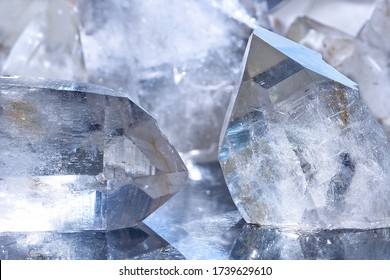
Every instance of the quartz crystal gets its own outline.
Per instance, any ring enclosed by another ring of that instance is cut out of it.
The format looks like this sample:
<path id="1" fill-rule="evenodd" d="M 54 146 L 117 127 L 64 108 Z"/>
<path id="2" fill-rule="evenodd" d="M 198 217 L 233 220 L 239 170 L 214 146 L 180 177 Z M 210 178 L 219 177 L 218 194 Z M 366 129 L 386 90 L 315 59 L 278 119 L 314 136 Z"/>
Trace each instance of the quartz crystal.
<path id="1" fill-rule="evenodd" d="M 101 260 L 146 259 L 150 260 L 171 259 L 184 259 L 183 255 L 158 235 L 141 222 L 137 227 L 121 229 L 112 231 L 87 231 L 67 233 L 47 232 L 6 232 L 0 233 L 0 259 L 5 260 L 17 260 L 21 259 L 44 260 Z"/>
<path id="2" fill-rule="evenodd" d="M 390 43 L 386 36 L 380 34 L 388 34 L 390 27 L 388 17 L 388 12 L 390 8 L 390 0 L 377 1 L 374 11 L 370 19 L 366 21 L 364 26 L 356 36 L 352 36 L 342 32 L 342 25 L 333 28 L 306 17 L 298 18 L 290 27 L 286 35 L 289 38 L 313 49 L 321 53 L 326 61 L 344 74 L 358 82 L 362 97 L 382 126 L 388 137 L 390 137 L 390 67 L 389 59 Z"/>
<path id="3" fill-rule="evenodd" d="M 356 36 L 366 21 L 370 18 L 375 6 L 376 0 L 329 0 L 325 1 L 321 0 L 284 0 L 269 13 L 270 23 L 273 30 L 281 34 L 285 34 L 288 29 L 297 17 L 305 16 L 315 20 L 320 23 L 331 27 L 340 29 L 343 32 L 352 36 Z"/>
<path id="4" fill-rule="evenodd" d="M 78 31 L 78 23 L 74 5 L 70 1 L 62 0 L 55 0 L 47 1 L 39 0 L 42 6 L 46 2 L 45 8 L 40 11 L 29 23 L 13 45 L 4 63 L 2 71 L 2 75 L 15 75 L 40 77 L 82 81 L 86 80 L 84 66 L 83 58 Z M 21 5 L 21 1 L 17 1 Z"/>
<path id="5" fill-rule="evenodd" d="M 0 231 L 46 231 L 111 230 L 133 226 L 146 217 L 176 193 L 185 182 L 187 175 L 186 169 L 178 154 L 158 128 L 155 120 L 142 109 L 126 98 L 118 97 L 115 91 L 88 84 L 44 79 L 5 77 L 0 80 Z"/>
<path id="6" fill-rule="evenodd" d="M 356 84 L 322 61 L 320 54 L 264 29 L 257 29 L 250 39 L 244 59 L 244 67 L 241 81 L 236 92 L 232 97 L 221 135 L 219 158 L 232 197 L 245 220 L 250 223 L 266 225 L 288 226 L 306 229 L 321 228 L 372 228 L 390 225 L 390 146 L 383 131 L 361 99 Z"/>
<path id="7" fill-rule="evenodd" d="M 84 55 L 88 81 L 122 91 L 124 96 L 129 94 L 132 99 L 139 102 L 150 114 L 158 120 L 159 126 L 172 142 L 178 151 L 197 161 L 217 161 L 218 140 L 220 129 L 239 68 L 246 42 L 253 28 L 267 24 L 264 14 L 265 0 L 256 1 L 224 0 L 220 1 L 198 0 L 165 0 L 157 1 L 129 0 L 104 0 L 98 1 L 78 0 L 77 5 L 79 13 L 81 42 L 85 50 Z"/>
<path id="8" fill-rule="evenodd" d="M 346 229 L 320 230 L 313 232 L 308 232 L 291 230 L 272 227 L 261 227 L 254 225 L 245 224 L 242 228 L 232 248 L 230 256 L 231 259 L 280 260 L 322 259 L 329 260 L 377 260 L 390 259 L 390 229 L 386 228 L 365 230 L 359 229 Z"/>

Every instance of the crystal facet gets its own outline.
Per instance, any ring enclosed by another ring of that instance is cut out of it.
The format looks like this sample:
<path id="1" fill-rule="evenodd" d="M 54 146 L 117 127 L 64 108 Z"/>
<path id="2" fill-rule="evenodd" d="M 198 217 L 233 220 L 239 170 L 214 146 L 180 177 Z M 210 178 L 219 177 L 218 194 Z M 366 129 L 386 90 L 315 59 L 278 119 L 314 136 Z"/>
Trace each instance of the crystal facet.
<path id="1" fill-rule="evenodd" d="M 245 66 L 239 86 L 232 98 L 221 135 L 219 157 L 230 192 L 238 208 L 247 222 L 265 225 L 290 226 L 309 229 L 316 228 L 372 228 L 390 225 L 390 156 L 390 146 L 380 126 L 371 115 L 369 110 L 360 98 L 356 85 L 323 61 L 318 53 L 264 29 L 257 29 L 252 36 L 248 45 L 244 60 Z"/>
<path id="2" fill-rule="evenodd" d="M 262 259 L 267 260 L 272 259 L 297 260 L 306 259 L 311 260 L 315 259 L 346 260 L 375 260 L 390 259 L 390 229 L 372 229 L 368 230 L 356 229 L 346 229 L 320 230 L 312 232 L 307 232 L 303 231 L 270 227 L 265 226 L 261 227 L 254 225 L 245 224 L 235 242 L 231 251 L 230 259 Z"/>
<path id="3" fill-rule="evenodd" d="M 264 23 L 264 1 L 253 1 L 163 0 L 158 1 L 128 0 L 103 0 L 97 1 L 77 0 L 80 20 L 80 32 L 84 53 L 88 81 L 115 89 L 124 90 L 124 94 L 131 94 L 132 99 L 139 102 L 150 114 L 158 120 L 159 126 L 179 152 L 199 161 L 213 161 L 217 160 L 218 137 L 236 76 L 239 72 L 240 61 L 245 49 L 245 44 L 253 27 Z"/>
<path id="4" fill-rule="evenodd" d="M 290 27 L 286 35 L 289 38 L 313 49 L 321 53 L 326 61 L 341 72 L 356 81 L 359 85 L 360 91 L 363 99 L 381 124 L 388 137 L 390 137 L 390 66 L 389 62 L 390 40 L 385 36 L 381 36 L 381 34 L 387 34 L 390 27 L 388 17 L 388 12 L 390 8 L 390 0 L 383 0 L 376 3 L 375 9 L 370 19 L 366 21 L 364 26 L 356 36 L 349 35 L 341 31 L 342 27 L 334 28 L 327 26 L 307 17 L 298 18 Z"/>
<path id="5" fill-rule="evenodd" d="M 156 121 L 143 110 L 127 98 L 118 97 L 115 91 L 87 84 L 52 80 L 19 78 L 0 78 L 0 210 L 0 231 L 43 231 L 110 230 L 133 226 L 146 217 L 176 193 L 186 180 L 187 174 L 186 168 L 177 153 L 157 127 Z"/>
<path id="6" fill-rule="evenodd" d="M 5 260 L 17 260 L 21 259 L 36 260 L 99 260 L 144 259 L 152 260 L 165 259 L 184 259 L 183 255 L 149 228 L 141 222 L 137 227 L 121 229 L 112 231 L 87 231 L 67 233 L 47 232 L 12 232 L 0 233 L 0 259 Z"/>

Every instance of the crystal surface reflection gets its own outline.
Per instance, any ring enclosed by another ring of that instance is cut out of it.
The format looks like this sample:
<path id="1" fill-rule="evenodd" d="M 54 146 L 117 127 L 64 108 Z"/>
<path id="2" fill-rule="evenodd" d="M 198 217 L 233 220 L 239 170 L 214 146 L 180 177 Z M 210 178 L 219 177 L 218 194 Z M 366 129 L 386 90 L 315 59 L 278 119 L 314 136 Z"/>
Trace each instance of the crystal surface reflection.
<path id="1" fill-rule="evenodd" d="M 280 259 L 293 260 L 306 259 L 310 260 L 317 259 L 370 260 L 372 259 L 377 260 L 390 259 L 390 228 L 364 230 L 348 229 L 322 230 L 314 232 L 306 232 L 270 227 L 260 227 L 255 225 L 245 224 L 242 228 L 232 248 L 230 255 L 230 259 L 237 259 L 276 260 Z"/>
<path id="2" fill-rule="evenodd" d="M 154 232 L 145 225 L 141 223 L 135 228 L 129 228 L 112 231 L 89 231 L 69 233 L 43 232 L 0 233 L 0 259 L 5 260 L 17 260 L 21 259 L 28 260 L 98 260 L 142 259 L 153 260 L 172 259 L 170 260 L 184 259 L 183 255 Z"/>
<path id="3" fill-rule="evenodd" d="M 54 230 L 63 232 L 85 230 L 112 230 L 136 225 L 176 193 L 184 183 L 187 177 L 186 167 L 175 150 L 158 128 L 155 120 L 129 99 L 115 96 L 116 92 L 89 84 L 51 80 L 7 77 L 0 79 L 0 206 L 0 231 L 49 231 Z"/>
<path id="4" fill-rule="evenodd" d="M 157 210 L 144 221 L 148 226 L 158 233 L 173 246 L 179 250 L 187 259 L 227 259 L 231 248 L 231 243 L 235 240 L 236 236 L 235 231 L 231 228 L 241 219 L 241 215 L 237 211 L 228 191 L 218 162 L 213 162 L 204 164 L 188 165 L 189 173 L 189 180 L 179 193 Z"/>
<path id="5" fill-rule="evenodd" d="M 390 223 L 390 156 L 390 145 L 382 129 L 360 97 L 356 84 L 324 62 L 320 54 L 294 42 L 263 29 L 257 29 L 251 37 L 244 59 L 244 67 L 241 81 L 231 101 L 221 135 L 219 157 L 227 184 L 237 207 L 247 222 L 261 225 L 288 226 L 311 229 L 316 228 L 368 228 L 387 227 Z"/>

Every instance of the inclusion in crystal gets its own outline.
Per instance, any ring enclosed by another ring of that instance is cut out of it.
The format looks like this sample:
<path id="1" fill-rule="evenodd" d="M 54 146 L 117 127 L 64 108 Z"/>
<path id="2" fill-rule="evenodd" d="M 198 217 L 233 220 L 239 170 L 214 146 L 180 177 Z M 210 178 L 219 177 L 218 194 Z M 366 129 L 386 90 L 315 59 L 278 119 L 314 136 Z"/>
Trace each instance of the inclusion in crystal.
<path id="1" fill-rule="evenodd" d="M 226 1 L 192 0 L 185 1 L 177 0 L 146 1 L 140 0 L 103 0 L 99 1 L 79 0 L 77 4 L 80 21 L 80 34 L 84 52 L 88 81 L 122 91 L 124 95 L 138 102 L 159 122 L 159 126 L 179 152 L 197 161 L 217 161 L 218 138 L 220 130 L 236 77 L 239 73 L 240 62 L 245 49 L 245 45 L 253 27 L 266 25 L 265 8 L 265 1 L 251 1 L 230 0 Z"/>
<path id="2" fill-rule="evenodd" d="M 185 182 L 187 175 L 186 169 L 178 154 L 158 128 L 155 120 L 142 109 L 127 98 L 118 97 L 115 91 L 83 83 L 38 79 L 7 77 L 0 80 L 0 231 L 45 231 L 112 230 L 136 225 L 176 193 Z"/>
<path id="3" fill-rule="evenodd" d="M 257 29 L 253 34 L 248 45 L 244 59 L 244 67 L 240 84 L 232 97 L 221 135 L 219 158 L 229 190 L 239 210 L 247 222 L 264 225 L 289 226 L 308 229 L 319 228 L 372 228 L 390 225 L 390 147 L 388 141 L 381 128 L 360 98 L 356 84 L 338 72 L 323 61 L 320 54 L 264 29 Z"/>
<path id="4" fill-rule="evenodd" d="M 387 34 L 390 28 L 388 17 L 388 12 L 390 8 L 390 1 L 377 1 L 375 9 L 370 18 L 356 36 L 352 36 L 343 32 L 343 26 L 341 23 L 334 28 L 320 23 L 310 18 L 306 17 L 298 18 L 290 27 L 286 35 L 289 38 L 313 49 L 319 52 L 324 56 L 324 60 L 344 74 L 357 82 L 363 99 L 382 126 L 388 137 L 390 136 L 390 66 L 389 62 L 390 40 L 380 34 Z"/>

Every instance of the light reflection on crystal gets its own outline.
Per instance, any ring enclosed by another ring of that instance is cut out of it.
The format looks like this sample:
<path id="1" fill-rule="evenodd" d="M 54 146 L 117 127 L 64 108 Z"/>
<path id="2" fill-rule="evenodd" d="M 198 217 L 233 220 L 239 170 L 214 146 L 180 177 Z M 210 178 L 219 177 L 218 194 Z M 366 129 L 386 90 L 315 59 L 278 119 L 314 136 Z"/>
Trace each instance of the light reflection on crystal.
<path id="1" fill-rule="evenodd" d="M 293 231 L 295 230 L 269 227 L 261 227 L 249 224 L 245 224 L 242 228 L 231 250 L 230 257 L 232 259 L 276 260 L 277 259 L 291 260 L 310 259 L 343 259 L 356 260 L 363 259 L 368 260 L 375 259 L 377 260 L 390 259 L 390 228 L 366 230 L 343 229 L 333 230 L 324 230 L 313 232 Z"/>
<path id="2" fill-rule="evenodd" d="M 0 231 L 45 231 L 112 230 L 136 225 L 176 193 L 185 182 L 187 175 L 186 169 L 178 154 L 158 129 L 155 121 L 143 110 L 126 98 L 116 97 L 117 92 L 87 84 L 53 80 L 18 78 L 0 78 L 0 102 L 2 109 L 0 116 L 0 191 L 6 194 L 6 198 L 1 200 Z M 45 109 L 39 110 L 43 105 Z"/>
<path id="3" fill-rule="evenodd" d="M 363 99 L 377 118 L 388 136 L 390 136 L 390 124 L 389 111 L 390 105 L 389 98 L 390 94 L 389 61 L 388 53 L 390 49 L 390 45 L 382 34 L 386 33 L 389 28 L 388 24 L 387 11 L 390 5 L 390 1 L 376 1 L 375 9 L 370 19 L 366 21 L 364 26 L 356 36 L 352 36 L 342 32 L 343 25 L 339 25 L 333 28 L 329 26 L 322 24 L 308 17 L 297 18 L 290 27 L 286 36 L 295 41 L 305 45 L 322 53 L 326 61 L 335 67 L 341 72 L 354 80 L 358 83 Z"/>
<path id="4" fill-rule="evenodd" d="M 141 223 L 137 228 L 129 228 L 106 232 L 102 231 L 89 231 L 69 233 L 37 232 L 0 233 L 0 259 L 5 260 L 34 259 L 32 260 L 99 260 L 144 259 L 151 260 L 172 259 L 184 259 L 183 255 L 149 228 Z"/>
<path id="5" fill-rule="evenodd" d="M 219 159 L 231 194 L 244 219 L 248 222 L 262 225 L 289 226 L 300 228 L 372 228 L 389 226 L 389 205 L 390 189 L 388 184 L 390 161 L 386 155 L 390 155 L 390 146 L 382 130 L 360 98 L 356 84 L 322 61 L 320 55 L 313 51 L 264 29 L 257 29 L 252 36 L 244 58 L 244 67 L 241 82 L 232 98 L 221 135 Z"/>
<path id="6" fill-rule="evenodd" d="M 223 178 L 219 164 L 216 162 L 204 164 L 197 164 L 189 167 L 189 173 L 194 172 L 190 170 L 197 170 L 200 180 L 192 180 L 190 174 L 190 179 L 180 192 L 144 221 L 150 227 L 176 248 L 184 255 L 186 259 L 227 259 L 230 248 L 230 246 L 236 235 L 230 230 L 241 218 L 230 196 Z"/>
<path id="7" fill-rule="evenodd" d="M 186 1 L 174 0 L 154 2 L 142 1 L 89 1 L 81 0 L 77 2 L 79 13 L 82 45 L 89 51 L 84 53 L 85 63 L 89 82 L 97 83 L 116 89 L 120 88 L 124 96 L 129 96 L 147 110 L 159 122 L 159 126 L 179 152 L 197 162 L 216 161 L 220 128 L 236 76 L 239 71 L 239 65 L 246 41 L 253 27 L 267 25 L 265 1 L 224 1 L 192 0 Z M 195 149 L 199 154 L 192 153 Z"/>

